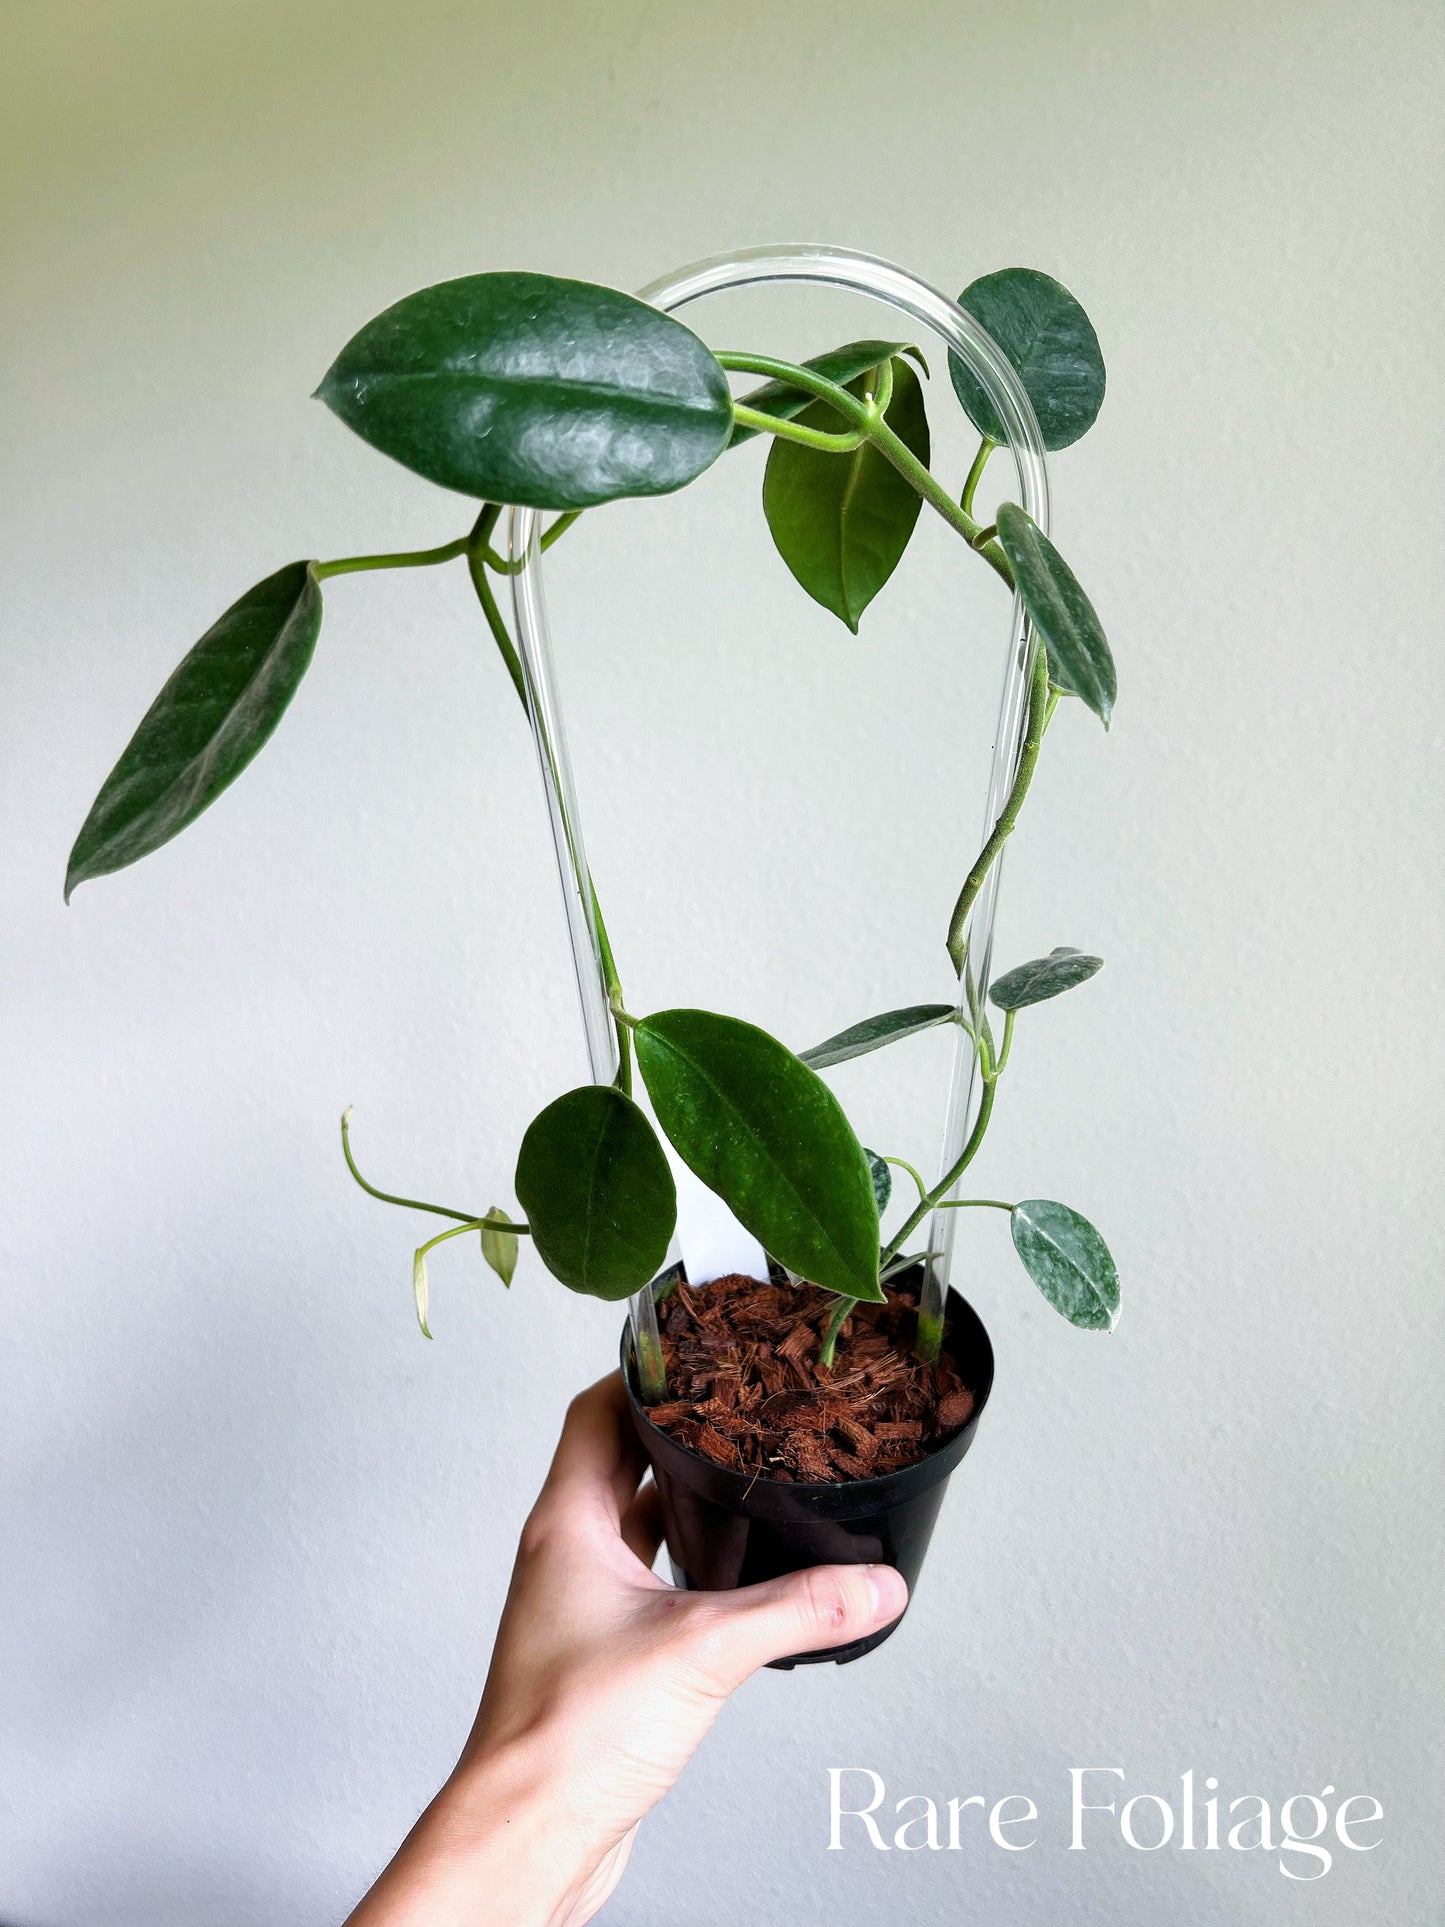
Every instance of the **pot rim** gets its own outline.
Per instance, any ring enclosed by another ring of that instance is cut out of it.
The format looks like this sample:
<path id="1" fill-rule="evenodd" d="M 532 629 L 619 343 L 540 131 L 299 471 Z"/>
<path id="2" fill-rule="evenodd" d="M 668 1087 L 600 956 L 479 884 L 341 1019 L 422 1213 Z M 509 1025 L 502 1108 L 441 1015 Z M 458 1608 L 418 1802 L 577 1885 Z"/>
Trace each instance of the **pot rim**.
<path id="1" fill-rule="evenodd" d="M 862 1501 L 886 1499 L 885 1488 L 894 1487 L 901 1476 L 919 1472 L 933 1460 L 948 1453 L 962 1441 L 970 1442 L 990 1395 L 995 1373 L 995 1361 L 991 1338 L 976 1310 L 955 1288 L 949 1286 L 946 1303 L 948 1320 L 963 1314 L 972 1321 L 979 1368 L 972 1374 L 980 1383 L 967 1382 L 975 1400 L 973 1410 L 962 1425 L 942 1439 L 931 1444 L 922 1460 L 873 1478 L 820 1481 L 778 1480 L 760 1469 L 749 1473 L 722 1466 L 651 1422 L 648 1408 L 642 1401 L 635 1385 L 635 1342 L 630 1318 L 624 1325 L 620 1361 L 624 1387 L 635 1414 L 647 1421 L 649 1431 L 712 1475 L 732 1484 L 740 1501 L 761 1486 L 799 1495 L 854 1494 Z M 661 1272 L 651 1286 L 655 1297 L 659 1287 L 684 1271 L 680 1261 Z M 911 1269 L 898 1276 L 912 1276 Z"/>

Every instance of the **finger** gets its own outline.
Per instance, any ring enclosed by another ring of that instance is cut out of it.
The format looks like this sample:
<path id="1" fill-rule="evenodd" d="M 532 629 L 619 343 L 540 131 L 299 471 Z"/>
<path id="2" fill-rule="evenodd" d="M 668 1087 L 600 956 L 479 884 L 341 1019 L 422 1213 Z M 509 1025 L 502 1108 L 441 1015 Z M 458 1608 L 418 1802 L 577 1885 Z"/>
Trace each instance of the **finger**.
<path id="1" fill-rule="evenodd" d="M 621 1522 L 621 1537 L 642 1564 L 650 1570 L 663 1539 L 664 1531 L 660 1497 L 656 1486 L 650 1479 L 640 1489 L 624 1511 Z"/>
<path id="2" fill-rule="evenodd" d="M 602 1499 L 615 1521 L 634 1494 L 646 1468 L 646 1458 L 632 1426 L 627 1399 L 619 1372 L 613 1372 L 574 1398 L 568 1410 L 553 1462 L 543 1489 L 542 1500 Z"/>
<path id="3" fill-rule="evenodd" d="M 812 1568 L 729 1593 L 707 1595 L 707 1610 L 697 1613 L 695 1625 L 701 1641 L 698 1658 L 724 1692 L 730 1692 L 758 1667 L 781 1657 L 852 1643 L 897 1621 L 908 1604 L 908 1588 L 900 1572 L 885 1565 L 845 1565 Z"/>

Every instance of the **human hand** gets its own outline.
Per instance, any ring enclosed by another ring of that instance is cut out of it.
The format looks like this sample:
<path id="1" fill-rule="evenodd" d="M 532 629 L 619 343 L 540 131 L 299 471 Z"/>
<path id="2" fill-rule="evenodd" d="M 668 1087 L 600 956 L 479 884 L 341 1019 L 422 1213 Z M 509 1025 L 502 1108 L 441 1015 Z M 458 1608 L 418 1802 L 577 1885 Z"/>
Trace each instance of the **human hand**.
<path id="1" fill-rule="evenodd" d="M 736 1686 L 768 1660 L 859 1639 L 898 1618 L 908 1599 L 902 1575 L 885 1566 L 821 1567 L 729 1593 L 694 1593 L 675 1589 L 650 1571 L 662 1535 L 656 1490 L 650 1483 L 638 1490 L 647 1463 L 631 1427 L 621 1376 L 614 1373 L 573 1400 L 548 1478 L 525 1526 L 478 1716 L 458 1765 L 347 1927 L 582 1927 L 617 1886 L 639 1821 L 673 1783 Z"/>

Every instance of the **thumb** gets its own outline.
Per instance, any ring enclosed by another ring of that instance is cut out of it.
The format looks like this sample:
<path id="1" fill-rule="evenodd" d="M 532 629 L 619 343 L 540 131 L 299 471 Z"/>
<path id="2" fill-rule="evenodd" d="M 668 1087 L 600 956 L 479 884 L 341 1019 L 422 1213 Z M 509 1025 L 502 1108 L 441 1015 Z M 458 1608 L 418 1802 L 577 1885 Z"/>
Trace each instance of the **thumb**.
<path id="1" fill-rule="evenodd" d="M 761 1665 L 794 1654 L 852 1643 L 898 1620 L 908 1603 L 908 1588 L 901 1574 L 890 1566 L 853 1564 L 810 1568 L 752 1586 L 709 1597 L 701 1659 L 727 1693 Z"/>

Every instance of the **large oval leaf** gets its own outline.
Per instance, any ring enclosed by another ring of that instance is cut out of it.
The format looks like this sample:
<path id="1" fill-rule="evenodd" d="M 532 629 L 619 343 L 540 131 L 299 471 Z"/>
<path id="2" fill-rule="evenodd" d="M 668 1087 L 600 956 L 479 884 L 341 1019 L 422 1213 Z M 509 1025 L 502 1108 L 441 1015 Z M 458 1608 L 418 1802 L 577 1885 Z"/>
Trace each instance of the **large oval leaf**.
<path id="1" fill-rule="evenodd" d="M 995 980 L 989 991 L 990 998 L 1000 1010 L 1017 1010 L 1054 997 L 1087 981 L 1103 967 L 1103 959 L 1061 945 L 1048 955 L 1015 967 Z"/>
<path id="2" fill-rule="evenodd" d="M 898 353 L 918 353 L 904 344 L 870 340 L 849 343 L 804 362 L 802 366 L 837 384 L 845 385 Z M 773 379 L 741 398 L 741 405 L 776 419 L 794 420 L 813 404 L 814 396 L 788 382 Z M 734 448 L 756 436 L 761 430 L 740 423 L 735 425 L 728 446 Z"/>
<path id="3" fill-rule="evenodd" d="M 316 393 L 367 442 L 435 483 L 495 502 L 574 511 L 621 497 L 662 495 L 683 486 L 713 462 L 726 446 L 734 422 L 727 376 L 703 343 L 682 324 L 633 297 L 595 285 L 528 273 L 494 273 L 461 278 L 413 293 L 374 319 L 347 344 Z"/>
<path id="4" fill-rule="evenodd" d="M 1073 1324 L 1082 1329 L 1111 1329 L 1117 1318 L 1120 1300 L 1119 1280 L 1112 1256 L 1099 1232 L 1075 1210 L 1054 1201 L 1033 1199 L 1017 1203 L 1010 1212 L 1013 1241 L 1022 1263 L 1049 1303 Z"/>
<path id="5" fill-rule="evenodd" d="M 882 1301 L 878 1272 L 878 1212 L 868 1159 L 831 1090 L 780 1042 L 751 1024 L 709 1012 L 685 1009 L 662 1012 L 644 1020 L 634 1032 L 638 1062 L 661 1127 L 689 1167 L 718 1195 L 779 1263 L 823 1288 L 853 1298 Z"/>
<path id="6" fill-rule="evenodd" d="M 862 1021 L 834 1035 L 819 1045 L 799 1053 L 800 1060 L 816 1071 L 849 1060 L 946 1022 L 955 1017 L 954 1005 L 931 1004 L 896 1009 Z"/>
<path id="7" fill-rule="evenodd" d="M 769 454 L 763 486 L 763 506 L 775 544 L 796 579 L 812 597 L 841 618 L 856 633 L 860 616 L 897 567 L 918 519 L 922 498 L 870 442 L 848 453 L 829 453 L 778 439 Z M 930 457 L 930 440 L 921 384 L 908 362 L 893 358 L 893 393 L 885 418 L 907 447 L 926 465 Z M 799 424 L 832 432 L 846 426 L 827 404 L 818 400 L 798 415 Z M 864 375 L 844 385 L 860 396 L 869 377 Z"/>
<path id="8" fill-rule="evenodd" d="M 1020 506 L 1006 502 L 997 512 L 998 539 L 1011 566 L 1024 606 L 1047 648 L 1051 683 L 1083 700 L 1108 728 L 1118 688 L 1112 653 L 1092 604 L 1056 548 Z"/>
<path id="9" fill-rule="evenodd" d="M 1061 283 L 1036 270 L 1015 267 L 975 279 L 959 298 L 959 305 L 979 322 L 1015 367 L 1030 398 L 1048 451 L 1060 450 L 1080 438 L 1096 419 L 1104 398 L 1106 375 L 1098 338 L 1083 308 Z M 961 404 L 980 433 L 1001 444 L 1009 439 L 1003 425 L 973 374 L 958 357 L 950 356 L 950 375 Z"/>
<path id="10" fill-rule="evenodd" d="M 65 887 L 66 902 L 79 883 L 126 867 L 165 844 L 198 816 L 233 782 L 272 734 L 312 659 L 322 617 L 321 593 L 308 561 L 289 564 L 247 592 L 220 617 L 180 663 L 146 714 L 92 806 L 70 854 Z"/>
<path id="11" fill-rule="evenodd" d="M 573 1291 L 608 1300 L 625 1299 L 650 1280 L 664 1261 L 676 1218 L 676 1189 L 663 1149 L 642 1110 L 613 1086 L 583 1086 L 551 1102 L 529 1125 L 520 1148 L 513 1187 L 529 1224 L 536 1249 L 551 1272 Z"/>

